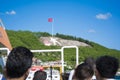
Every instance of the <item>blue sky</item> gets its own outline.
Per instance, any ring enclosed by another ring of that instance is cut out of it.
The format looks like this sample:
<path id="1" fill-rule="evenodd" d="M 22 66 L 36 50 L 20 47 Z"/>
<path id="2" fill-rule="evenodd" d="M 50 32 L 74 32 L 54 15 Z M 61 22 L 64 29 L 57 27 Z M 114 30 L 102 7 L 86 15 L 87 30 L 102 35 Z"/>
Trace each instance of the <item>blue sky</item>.
<path id="1" fill-rule="evenodd" d="M 52 17 L 54 19 L 53 26 L 53 32 L 54 34 L 58 33 L 80 37 L 84 39 L 98 43 L 108 48 L 120 50 L 120 34 L 119 36 L 120 28 L 120 9 L 119 11 L 120 5 L 119 6 L 120 0 L 0 0 L 0 17 L 2 20 L 4 24 L 6 29 L 11 30 L 28 30 L 33 31 L 48 32 L 51 34 L 52 34 L 52 30 L 51 23 L 48 22 L 48 18 Z"/>

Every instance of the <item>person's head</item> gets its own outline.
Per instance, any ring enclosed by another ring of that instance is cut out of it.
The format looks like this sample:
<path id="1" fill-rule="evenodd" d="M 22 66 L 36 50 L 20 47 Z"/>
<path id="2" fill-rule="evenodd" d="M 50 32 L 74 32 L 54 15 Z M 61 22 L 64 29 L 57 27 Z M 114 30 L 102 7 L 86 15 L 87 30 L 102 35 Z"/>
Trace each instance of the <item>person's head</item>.
<path id="1" fill-rule="evenodd" d="M 11 52 L 9 54 L 6 62 L 5 73 L 6 77 L 9 78 L 19 78 L 23 76 L 25 76 L 25 75 L 28 71 L 32 64 L 33 53 L 27 48 L 19 46 L 20 47 L 13 48 Z"/>
<path id="2" fill-rule="evenodd" d="M 119 63 L 118 59 L 114 58 L 116 57 L 106 56 L 103 56 L 99 57 L 96 61 L 96 72 L 95 70 L 96 77 L 98 80 L 102 80 L 102 78 L 114 78 L 117 71 L 119 67 Z"/>
<path id="3" fill-rule="evenodd" d="M 79 65 L 78 65 L 76 69 L 75 68 L 75 72 L 73 78 L 73 79 L 80 80 L 87 80 L 85 79 L 90 80 L 91 80 L 94 73 L 94 71 L 92 67 L 88 64 L 87 63 L 83 63 Z"/>
<path id="4" fill-rule="evenodd" d="M 94 58 L 90 57 L 87 57 L 84 61 L 84 63 L 86 63 L 93 67 L 94 70 L 95 68 L 95 62 Z"/>
<path id="5" fill-rule="evenodd" d="M 36 71 L 34 75 L 33 80 L 46 80 L 47 76 L 47 73 L 44 71 L 39 70 L 37 71 Z"/>

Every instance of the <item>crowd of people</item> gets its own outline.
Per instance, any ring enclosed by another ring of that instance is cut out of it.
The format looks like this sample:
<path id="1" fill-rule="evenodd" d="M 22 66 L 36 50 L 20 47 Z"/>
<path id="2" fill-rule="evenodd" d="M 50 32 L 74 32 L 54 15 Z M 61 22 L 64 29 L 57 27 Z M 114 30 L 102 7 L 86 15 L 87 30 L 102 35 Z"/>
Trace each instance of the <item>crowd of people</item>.
<path id="1" fill-rule="evenodd" d="M 76 66 L 74 70 L 71 71 L 69 78 L 69 80 L 114 80 L 114 78 L 119 67 L 119 62 L 117 58 L 111 56 L 105 55 L 103 56 L 101 56 L 95 60 L 92 58 L 86 58 L 84 62 Z M 4 67 L 4 72 L 5 80 L 25 80 L 27 77 L 29 73 L 30 69 L 32 65 L 33 54 L 28 48 L 19 46 L 20 47 L 17 47 L 13 48 L 11 52 L 9 54 L 7 59 L 5 69 Z M 47 76 L 47 73 L 43 71 L 38 70 L 38 71 L 35 72 L 33 80 L 46 80 Z"/>
<path id="2" fill-rule="evenodd" d="M 119 62 L 117 58 L 110 56 L 104 55 L 106 56 L 101 56 L 95 60 L 92 59 L 94 58 L 89 58 L 85 59 L 85 61 L 77 66 L 74 70 L 71 71 L 70 75 L 68 80 L 116 80 L 114 79 L 119 67 Z"/>

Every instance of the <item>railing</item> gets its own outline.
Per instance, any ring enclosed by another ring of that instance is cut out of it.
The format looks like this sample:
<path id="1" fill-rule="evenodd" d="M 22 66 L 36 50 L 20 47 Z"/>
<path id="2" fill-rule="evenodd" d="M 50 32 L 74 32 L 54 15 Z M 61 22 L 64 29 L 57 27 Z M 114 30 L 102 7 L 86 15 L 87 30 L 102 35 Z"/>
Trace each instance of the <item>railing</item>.
<path id="1" fill-rule="evenodd" d="M 7 55 L 9 55 L 10 50 L 7 48 L 0 48 L 0 50 L 6 50 L 7 51 Z"/>
<path id="2" fill-rule="evenodd" d="M 76 50 L 76 65 L 78 65 L 79 61 L 79 56 L 78 52 L 79 54 L 78 47 L 76 46 L 64 46 L 60 49 L 55 49 L 41 50 L 31 50 L 31 52 L 61 52 L 61 57 L 62 69 L 62 73 L 64 73 L 64 49 L 69 48 L 75 48 Z M 10 50 L 7 48 L 0 48 L 0 50 L 6 50 L 7 51 L 7 55 L 9 55 Z"/>
<path id="3" fill-rule="evenodd" d="M 64 73 L 64 49 L 67 48 L 76 48 L 76 65 L 78 65 L 79 61 L 79 56 L 78 52 L 79 54 L 78 47 L 76 46 L 64 46 L 60 49 L 54 49 L 42 50 L 31 50 L 31 52 L 61 52 L 61 57 L 62 69 L 62 73 Z"/>

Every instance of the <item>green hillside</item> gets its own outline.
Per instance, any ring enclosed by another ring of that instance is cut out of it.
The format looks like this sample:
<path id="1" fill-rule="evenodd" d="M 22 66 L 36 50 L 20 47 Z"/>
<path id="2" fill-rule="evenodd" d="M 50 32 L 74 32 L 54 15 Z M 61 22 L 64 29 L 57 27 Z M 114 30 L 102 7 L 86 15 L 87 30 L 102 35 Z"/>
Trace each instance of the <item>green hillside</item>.
<path id="1" fill-rule="evenodd" d="M 45 46 L 40 42 L 39 37 L 44 36 L 48 36 L 52 35 L 46 32 L 39 32 L 23 31 L 19 31 L 7 30 L 7 33 L 11 43 L 12 47 L 20 46 L 24 46 L 28 48 L 33 50 L 38 49 L 36 50 L 41 49 L 59 49 L 62 47 L 56 46 Z M 109 55 L 117 57 L 119 60 L 120 56 L 120 51 L 112 49 L 109 49 L 101 45 L 94 42 L 88 41 L 90 40 L 85 40 L 81 38 L 73 37 L 75 36 L 65 35 L 57 33 L 57 34 L 53 36 L 59 37 L 64 39 L 75 40 L 83 42 L 88 44 L 92 47 L 79 47 L 79 60 L 80 62 L 84 60 L 87 57 L 91 57 L 96 58 L 102 55 Z M 56 52 L 52 54 L 50 53 L 40 53 L 42 54 L 37 53 L 33 54 L 36 55 L 34 56 L 44 61 L 56 60 L 60 60 L 60 55 L 61 57 L 60 53 Z M 74 67 L 75 63 L 75 49 L 65 49 L 65 55 L 64 53 L 65 59 L 65 60 L 67 63 L 69 65 L 73 67 Z"/>

